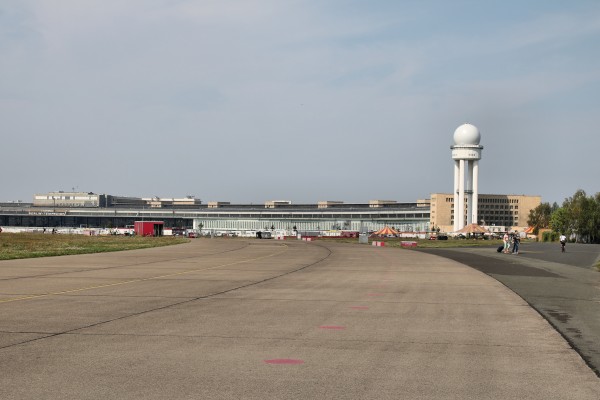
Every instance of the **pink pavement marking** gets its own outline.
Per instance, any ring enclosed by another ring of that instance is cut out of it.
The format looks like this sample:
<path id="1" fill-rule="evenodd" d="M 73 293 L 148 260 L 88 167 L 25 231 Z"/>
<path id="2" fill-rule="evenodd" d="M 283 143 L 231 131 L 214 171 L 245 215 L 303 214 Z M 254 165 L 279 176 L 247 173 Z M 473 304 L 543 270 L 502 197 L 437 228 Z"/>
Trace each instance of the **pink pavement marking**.
<path id="1" fill-rule="evenodd" d="M 384 294 L 378 293 L 368 293 L 367 296 L 374 297 L 381 296 Z"/>
<path id="2" fill-rule="evenodd" d="M 264 360 L 264 362 L 268 364 L 285 365 L 297 365 L 302 364 L 305 362 L 303 360 L 295 359 L 272 359 L 268 360 Z"/>
<path id="3" fill-rule="evenodd" d="M 367 306 L 352 306 L 349 308 L 357 310 L 366 310 L 370 308 Z"/>
<path id="4" fill-rule="evenodd" d="M 323 326 L 319 326 L 320 329 L 339 330 L 343 330 L 346 328 L 343 326 L 331 326 L 325 325 Z"/>

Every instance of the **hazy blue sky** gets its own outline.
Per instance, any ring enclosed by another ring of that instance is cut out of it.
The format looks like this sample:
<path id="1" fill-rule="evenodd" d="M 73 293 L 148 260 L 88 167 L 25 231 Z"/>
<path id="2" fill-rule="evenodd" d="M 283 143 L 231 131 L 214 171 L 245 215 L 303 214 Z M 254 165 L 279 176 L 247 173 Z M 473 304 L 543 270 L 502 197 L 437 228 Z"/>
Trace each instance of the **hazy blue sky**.
<path id="1" fill-rule="evenodd" d="M 118 195 L 176 197 L 193 195 L 205 201 L 259 202 L 282 198 L 298 203 L 334 200 L 363 203 L 371 199 L 417 200 L 435 192 L 453 191 L 452 135 L 457 126 L 468 121 L 480 128 L 484 147 L 480 168 L 480 193 L 541 195 L 543 201 L 560 202 L 580 188 L 592 195 L 600 190 L 600 1 L 535 1 L 233 0 L 1 0 L 0 5 L 0 62 L 1 200 L 31 201 L 34 193 L 73 189 Z"/>

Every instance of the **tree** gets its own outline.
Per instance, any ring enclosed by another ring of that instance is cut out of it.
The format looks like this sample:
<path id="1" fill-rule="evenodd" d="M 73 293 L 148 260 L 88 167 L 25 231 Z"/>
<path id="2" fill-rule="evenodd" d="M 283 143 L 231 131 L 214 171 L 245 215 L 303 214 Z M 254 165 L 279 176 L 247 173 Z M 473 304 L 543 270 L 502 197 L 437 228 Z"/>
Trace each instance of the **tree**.
<path id="1" fill-rule="evenodd" d="M 584 190 L 579 190 L 571 197 L 565 199 L 562 206 L 553 212 L 550 219 L 550 226 L 555 232 L 562 233 L 568 236 L 574 235 L 577 241 L 582 241 L 588 243 L 600 243 L 600 192 L 593 196 L 587 196 Z"/>
<path id="2" fill-rule="evenodd" d="M 585 242 L 590 230 L 587 225 L 590 210 L 588 198 L 585 192 L 581 189 L 576 191 L 573 196 L 565 200 L 562 207 L 567 209 L 567 214 L 570 219 L 571 230 L 570 234 L 575 234 L 576 240 L 583 239 Z"/>
<path id="3" fill-rule="evenodd" d="M 564 234 L 568 237 L 572 232 L 572 228 L 569 223 L 570 220 L 567 209 L 563 207 L 564 208 L 560 208 L 553 213 L 552 214 L 549 223 L 549 227 L 555 232 Z"/>
<path id="4" fill-rule="evenodd" d="M 600 243 L 600 192 L 595 194 L 594 201 L 594 210 L 591 218 L 592 220 L 591 222 L 594 227 L 590 242 L 593 243 Z"/>
<path id="5" fill-rule="evenodd" d="M 549 203 L 542 203 L 530 211 L 527 222 L 530 227 L 531 225 L 534 229 L 533 233 L 537 235 L 540 229 L 545 229 L 549 227 L 551 217 L 553 210 Z"/>
<path id="6" fill-rule="evenodd" d="M 577 228 L 580 238 L 587 243 L 598 243 L 600 240 L 600 202 L 597 201 L 598 193 L 595 197 L 585 197 L 581 199 L 579 204 L 581 216 Z"/>

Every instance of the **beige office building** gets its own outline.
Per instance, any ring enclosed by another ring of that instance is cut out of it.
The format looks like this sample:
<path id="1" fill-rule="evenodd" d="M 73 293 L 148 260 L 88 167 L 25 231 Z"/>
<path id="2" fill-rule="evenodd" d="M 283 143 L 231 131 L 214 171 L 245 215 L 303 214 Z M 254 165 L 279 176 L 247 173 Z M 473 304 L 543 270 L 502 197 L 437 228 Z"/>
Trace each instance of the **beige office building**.
<path id="1" fill-rule="evenodd" d="M 500 195 L 480 194 L 478 198 L 478 220 L 476 224 L 486 226 L 491 232 L 500 232 L 506 230 L 524 230 L 528 226 L 527 222 L 530 211 L 541 204 L 541 196 L 515 195 Z M 432 193 L 430 200 L 430 223 L 432 228 L 438 228 L 443 232 L 454 232 L 454 195 L 451 193 Z M 466 218 L 467 212 L 462 213 L 465 217 L 464 226 L 467 223 Z"/>

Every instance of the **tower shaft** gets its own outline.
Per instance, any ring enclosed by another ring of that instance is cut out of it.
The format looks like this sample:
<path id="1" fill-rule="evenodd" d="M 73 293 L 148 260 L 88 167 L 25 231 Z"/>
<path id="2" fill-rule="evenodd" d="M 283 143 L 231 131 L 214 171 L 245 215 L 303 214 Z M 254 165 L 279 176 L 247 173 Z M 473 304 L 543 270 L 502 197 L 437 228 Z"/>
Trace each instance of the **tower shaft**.
<path id="1" fill-rule="evenodd" d="M 451 146 L 454 163 L 454 232 L 463 228 L 465 224 L 478 223 L 478 188 L 479 163 L 483 146 L 479 145 L 480 135 L 479 130 L 474 126 L 469 124 L 465 124 L 457 128 L 454 134 L 454 146 Z"/>

